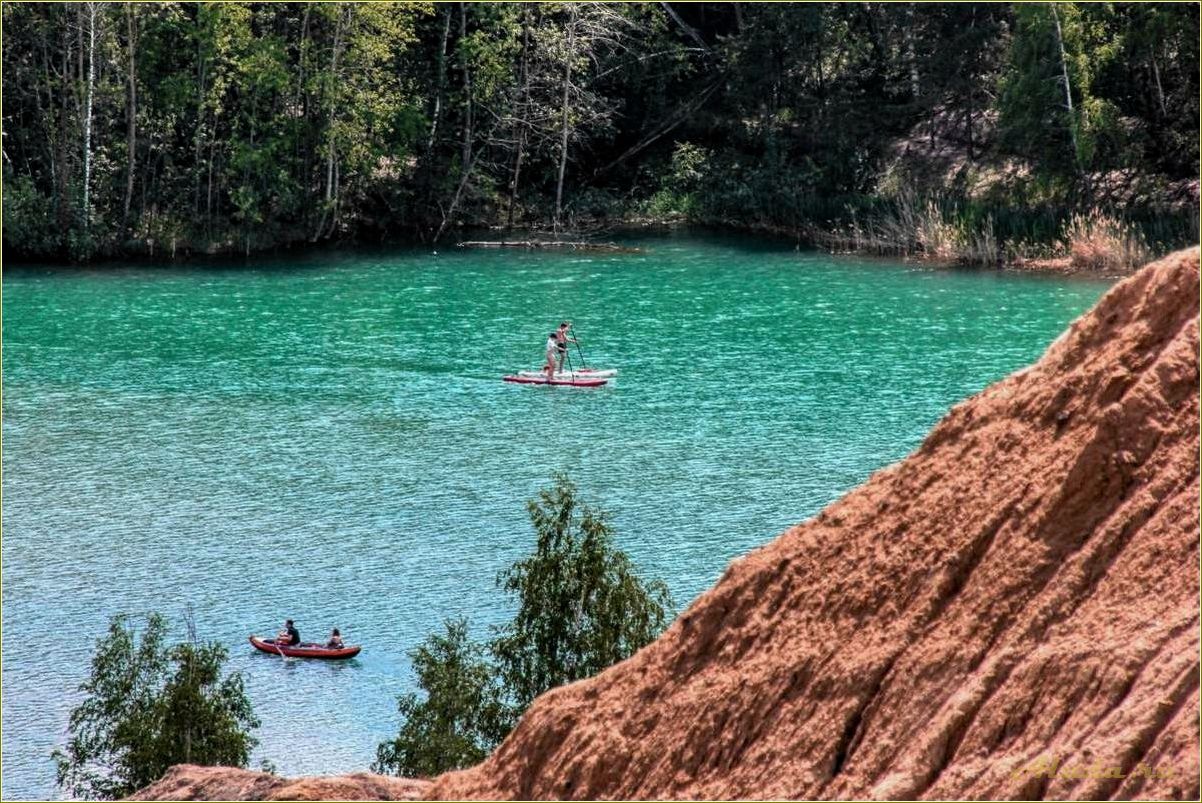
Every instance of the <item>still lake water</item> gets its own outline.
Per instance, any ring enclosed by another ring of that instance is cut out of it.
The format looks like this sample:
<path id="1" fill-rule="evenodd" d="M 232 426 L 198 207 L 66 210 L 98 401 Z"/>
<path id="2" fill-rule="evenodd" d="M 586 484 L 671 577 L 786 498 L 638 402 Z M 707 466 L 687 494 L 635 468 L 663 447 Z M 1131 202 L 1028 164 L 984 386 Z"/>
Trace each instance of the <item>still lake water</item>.
<path id="1" fill-rule="evenodd" d="M 49 753 L 59 743 L 95 640 L 112 613 L 160 610 L 176 623 L 190 605 L 203 637 L 226 643 L 263 723 L 254 760 L 270 758 L 285 775 L 366 769 L 377 743 L 396 731 L 395 696 L 414 687 L 407 652 L 447 617 L 466 615 L 479 636 L 513 610 L 494 590 L 494 574 L 532 547 L 523 503 L 559 469 L 568 472 L 589 499 L 612 511 L 619 541 L 647 575 L 665 578 L 680 609 L 717 579 L 729 561 L 815 513 L 875 470 L 905 456 L 951 405 L 1031 361 L 1108 287 L 1104 282 L 922 267 L 833 257 L 750 240 L 684 234 L 638 241 L 642 254 L 418 250 L 327 252 L 223 266 L 8 270 L 3 281 L 3 797 L 56 797 Z M 546 333 L 565 316 L 574 319 L 590 363 L 622 370 L 615 385 L 597 390 L 513 386 L 498 381 L 504 372 L 538 366 Z M 285 616 L 295 618 L 304 638 L 320 638 L 334 625 L 366 648 L 357 660 L 340 664 L 288 661 L 251 652 L 246 635 L 274 631 Z"/>

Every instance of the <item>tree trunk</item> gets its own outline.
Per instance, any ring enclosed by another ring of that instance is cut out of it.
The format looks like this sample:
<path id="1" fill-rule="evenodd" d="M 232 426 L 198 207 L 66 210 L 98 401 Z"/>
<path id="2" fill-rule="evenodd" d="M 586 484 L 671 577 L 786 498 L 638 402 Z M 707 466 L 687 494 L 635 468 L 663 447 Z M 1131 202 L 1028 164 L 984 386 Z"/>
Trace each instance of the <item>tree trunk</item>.
<path id="1" fill-rule="evenodd" d="M 214 133 L 210 137 L 209 142 L 207 162 L 207 176 L 205 209 L 206 225 L 206 231 L 211 237 L 212 223 L 213 174 L 215 143 L 215 130 L 217 118 L 216 112 L 213 116 Z"/>
<path id="2" fill-rule="evenodd" d="M 461 157 L 461 170 L 466 173 L 471 160 L 473 129 L 473 100 L 471 72 L 466 49 L 464 44 L 467 33 L 467 3 L 459 2 L 460 18 L 459 43 L 461 69 L 465 96 L 464 123 L 462 134 Z"/>
<path id="3" fill-rule="evenodd" d="M 333 205 L 335 187 L 334 182 L 336 141 L 335 136 L 336 109 L 335 94 L 333 87 L 337 82 L 337 73 L 342 43 L 344 14 L 349 10 L 340 5 L 337 10 L 330 71 L 326 81 L 327 107 L 327 142 L 326 175 L 323 211 L 318 225 L 310 241 L 315 242 L 322 236 Z"/>
<path id="4" fill-rule="evenodd" d="M 1061 25 L 1055 3 L 1049 4 L 1054 19 L 1056 36 L 1062 74 L 1062 78 L 1065 96 L 1065 104 L 1069 117 L 1069 131 L 1076 163 L 1079 171 L 1081 170 L 1080 155 L 1078 148 L 1077 133 L 1077 124 L 1073 104 L 1069 75 L 1067 69 L 1067 57 L 1064 45 Z"/>
<path id="5" fill-rule="evenodd" d="M 437 59 L 437 78 L 433 108 L 431 116 L 431 126 L 426 148 L 427 160 L 433 152 L 441 116 L 443 94 L 445 90 L 446 76 L 446 55 L 451 25 L 451 12 L 449 8 L 445 11 L 442 37 Z"/>
<path id="6" fill-rule="evenodd" d="M 826 88 L 824 64 L 824 53 L 823 20 L 821 14 L 820 5 L 818 23 L 815 35 L 817 76 L 818 82 L 819 109 L 820 115 L 826 106 Z"/>
<path id="7" fill-rule="evenodd" d="M 1161 116 L 1163 117 L 1167 115 L 1165 97 L 1155 52 L 1155 45 L 1153 45 L 1151 57 L 1151 63 L 1157 94 Z"/>
<path id="8" fill-rule="evenodd" d="M 911 3 L 907 8 L 906 17 L 906 26 L 904 34 L 911 92 L 912 99 L 917 102 L 921 95 L 921 88 L 919 75 L 918 62 L 916 54 L 914 28 L 914 7 Z"/>
<path id="9" fill-rule="evenodd" d="M 707 44 L 697 31 L 691 26 L 686 23 L 672 7 L 669 2 L 660 2 L 661 6 L 678 26 L 691 38 L 706 55 L 711 55 L 712 52 Z"/>
<path id="10" fill-rule="evenodd" d="M 525 147 L 526 132 L 523 127 L 519 132 L 512 180 L 510 186 L 510 192 L 507 213 L 507 229 L 513 229 L 515 209 L 521 170 Z"/>
<path id="11" fill-rule="evenodd" d="M 334 169 L 334 178 L 333 209 L 329 228 L 324 236 L 329 237 L 333 235 L 340 220 L 340 213 L 341 209 L 340 202 L 340 163 L 335 160 Z"/>
<path id="12" fill-rule="evenodd" d="M 309 35 L 312 4 L 306 2 L 298 43 L 298 79 L 294 103 L 300 111 L 304 134 L 296 137 L 296 161 L 298 176 L 298 183 L 302 190 L 302 196 L 305 200 L 302 204 L 300 225 L 303 230 L 308 230 L 311 220 L 310 212 L 312 204 L 307 202 L 309 194 L 312 190 L 312 164 L 311 157 L 312 149 L 308 135 L 309 110 L 308 71 Z"/>
<path id="13" fill-rule="evenodd" d="M 692 116 L 718 88 L 721 84 L 721 78 L 703 89 L 700 93 L 683 104 L 655 127 L 637 143 L 629 148 L 617 157 L 593 172 L 595 177 L 611 169 L 622 162 L 640 152 L 672 131 Z"/>
<path id="14" fill-rule="evenodd" d="M 439 241 L 447 226 L 456 213 L 463 192 L 466 187 L 474 164 L 475 156 L 471 156 L 472 160 L 463 171 L 449 205 L 443 214 L 440 224 L 431 241 L 434 245 Z"/>
<path id="15" fill-rule="evenodd" d="M 128 91 L 129 97 L 127 109 L 127 177 L 122 216 L 122 229 L 126 229 L 133 194 L 136 171 L 136 112 L 137 108 L 136 85 L 136 29 L 133 4 L 127 1 L 126 7 L 128 46 Z"/>
<path id="16" fill-rule="evenodd" d="M 85 231 L 90 227 L 90 191 L 92 120 L 95 79 L 95 47 L 97 15 L 100 11 L 97 2 L 89 2 L 83 7 L 87 18 L 88 50 L 88 67 L 84 122 L 84 157 L 83 214 Z"/>
<path id="17" fill-rule="evenodd" d="M 51 78 L 50 55 L 46 39 L 44 36 L 41 40 L 42 66 L 46 87 L 46 108 L 44 112 L 39 108 L 39 115 L 44 123 L 47 140 L 47 152 L 51 178 L 51 195 L 53 203 L 57 208 L 59 187 L 58 140 L 56 126 L 56 102 L 54 96 L 54 84 Z"/>
<path id="18" fill-rule="evenodd" d="M 967 157 L 970 162 L 975 160 L 974 149 L 973 103 L 975 87 L 974 80 L 976 64 L 976 54 L 974 53 L 970 62 L 966 67 L 964 79 L 967 90 L 965 122 L 967 138 Z M 972 14 L 969 27 L 970 31 L 975 30 L 976 20 L 976 8 L 975 4 L 972 8 Z"/>
<path id="19" fill-rule="evenodd" d="M 69 140 L 72 136 L 69 131 L 68 120 L 70 115 L 69 102 L 70 93 L 65 88 L 70 86 L 71 44 L 71 37 L 69 28 L 64 27 L 63 33 L 62 72 L 63 88 L 60 92 L 60 107 L 58 116 L 59 130 L 56 145 L 60 169 L 58 174 L 57 201 L 56 211 L 60 230 L 65 231 L 72 226 L 72 216 L 75 206 L 70 191 L 72 169 Z"/>
<path id="20" fill-rule="evenodd" d="M 555 208 L 553 222 L 553 231 L 558 234 L 561 221 L 563 188 L 568 151 L 569 129 L 569 100 L 572 60 L 574 56 L 576 25 L 576 8 L 569 5 L 568 41 L 566 50 L 561 107 L 561 132 Z"/>
<path id="21" fill-rule="evenodd" d="M 327 100 L 327 162 L 326 167 L 325 202 L 329 205 L 333 196 L 333 178 L 336 149 L 335 129 L 336 115 L 336 106 L 335 93 L 330 91 Z M 343 10 L 339 8 L 335 30 L 329 82 L 332 87 L 337 81 L 338 62 L 340 57 Z"/>
<path id="22" fill-rule="evenodd" d="M 972 101 L 972 91 L 970 88 L 965 111 L 965 124 L 967 136 L 967 157 L 970 162 L 975 161 L 974 148 L 974 140 L 973 121 L 972 116 L 973 112 Z"/>
<path id="23" fill-rule="evenodd" d="M 523 21 L 522 48 L 520 64 L 520 72 L 522 84 L 522 98 L 515 123 L 516 133 L 516 152 L 513 172 L 510 188 L 507 216 L 507 228 L 512 229 L 514 221 L 514 214 L 524 153 L 528 122 L 526 116 L 529 112 L 530 83 L 529 70 L 529 42 L 530 38 L 529 17 L 529 4 L 523 4 Z"/>
<path id="24" fill-rule="evenodd" d="M 196 176 L 196 181 L 194 191 L 194 213 L 199 216 L 201 208 L 200 203 L 202 181 L 201 158 L 204 139 L 203 132 L 204 128 L 205 108 L 206 75 L 203 42 L 204 33 L 200 17 L 204 8 L 197 8 L 197 115 L 194 142 L 194 153 L 193 166 Z"/>

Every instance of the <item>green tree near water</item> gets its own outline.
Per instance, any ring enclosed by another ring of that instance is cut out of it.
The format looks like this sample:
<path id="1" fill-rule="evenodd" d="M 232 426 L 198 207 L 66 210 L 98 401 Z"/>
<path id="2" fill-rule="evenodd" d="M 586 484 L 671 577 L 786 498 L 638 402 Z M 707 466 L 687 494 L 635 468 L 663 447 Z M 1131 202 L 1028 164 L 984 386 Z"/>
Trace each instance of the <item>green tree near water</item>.
<path id="1" fill-rule="evenodd" d="M 70 714 L 66 749 L 53 751 L 59 786 L 75 796 L 90 799 L 115 799 L 124 797 L 160 778 L 170 766 L 183 763 L 245 767 L 256 741 L 249 732 L 258 726 L 240 674 L 221 675 L 227 649 L 215 642 L 199 643 L 189 621 L 189 640 L 172 646 L 166 644 L 166 621 L 159 614 L 149 614 L 139 637 L 128 616 L 113 617 L 106 637 L 98 641 L 89 678 L 79 687 L 87 696 Z"/>
<path id="2" fill-rule="evenodd" d="M 661 581 L 646 582 L 639 578 L 629 557 L 615 546 L 607 514 L 577 500 L 577 488 L 563 475 L 557 475 L 552 488 L 541 490 L 538 499 L 527 502 L 529 517 L 538 537 L 536 551 L 501 573 L 497 581 L 503 590 L 518 598 L 519 610 L 511 622 L 500 628 L 490 646 L 503 684 L 519 714 L 543 691 L 595 674 L 629 656 L 655 638 L 663 629 L 671 603 L 666 585 Z"/>
<path id="3" fill-rule="evenodd" d="M 445 622 L 445 633 L 432 635 L 410 654 L 420 685 L 428 697 L 422 701 L 416 694 L 408 693 L 398 697 L 398 708 L 403 720 L 399 736 L 379 745 L 373 770 L 415 776 L 431 776 L 451 768 L 469 766 L 482 760 L 504 734 L 505 712 L 492 668 L 485 659 L 482 648 L 469 640 L 467 620 L 461 618 Z"/>
<path id="4" fill-rule="evenodd" d="M 470 642 L 465 619 L 449 621 L 444 634 L 432 635 L 411 654 L 425 700 L 409 693 L 398 698 L 398 708 L 403 720 L 398 736 L 379 745 L 374 771 L 409 776 L 427 776 L 479 762 L 504 738 L 536 696 L 552 688 L 593 675 L 626 658 L 657 637 L 667 623 L 672 601 L 663 581 L 642 581 L 629 557 L 615 546 L 607 514 L 579 501 L 577 488 L 563 475 L 555 475 L 553 485 L 527 504 L 537 539 L 535 551 L 499 574 L 498 587 L 516 598 L 519 610 L 509 623 L 497 629 L 487 647 Z"/>

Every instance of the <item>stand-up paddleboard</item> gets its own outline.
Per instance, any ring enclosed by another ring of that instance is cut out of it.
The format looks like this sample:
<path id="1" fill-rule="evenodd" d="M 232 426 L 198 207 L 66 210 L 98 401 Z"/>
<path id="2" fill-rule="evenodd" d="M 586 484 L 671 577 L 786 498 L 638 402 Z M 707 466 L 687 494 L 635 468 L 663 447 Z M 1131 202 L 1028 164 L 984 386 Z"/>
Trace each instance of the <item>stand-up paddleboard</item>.
<path id="1" fill-rule="evenodd" d="M 598 387 L 606 385 L 609 380 L 602 378 L 589 378 L 579 377 L 564 379 L 555 378 L 548 380 L 545 375 L 540 376 L 505 375 L 503 381 L 512 383 L 538 385 L 568 386 L 573 387 Z"/>
<path id="2" fill-rule="evenodd" d="M 555 372 L 554 379 L 586 379 L 613 378 L 619 373 L 617 369 L 581 368 L 572 370 Z M 523 370 L 516 374 L 521 377 L 546 377 L 545 371 Z"/>

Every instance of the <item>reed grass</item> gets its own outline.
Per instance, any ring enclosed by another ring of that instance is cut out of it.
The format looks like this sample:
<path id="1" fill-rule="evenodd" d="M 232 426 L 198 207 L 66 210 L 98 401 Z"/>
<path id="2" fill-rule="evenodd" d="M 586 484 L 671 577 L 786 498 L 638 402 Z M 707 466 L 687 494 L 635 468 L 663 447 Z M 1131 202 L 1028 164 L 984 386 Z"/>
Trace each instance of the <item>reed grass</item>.
<path id="1" fill-rule="evenodd" d="M 1198 218 L 1196 210 L 1165 212 L 1142 210 L 1142 218 L 1121 216 L 1096 208 L 1080 211 L 1053 209 L 1017 209 L 943 197 L 921 197 L 912 193 L 904 193 L 876 204 L 848 205 L 845 222 L 812 227 L 807 231 L 815 244 L 836 252 L 853 252 L 976 266 L 992 266 L 1047 260 L 1065 260 L 1072 269 L 1121 273 L 1136 268 L 1159 254 L 1198 242 Z"/>
<path id="2" fill-rule="evenodd" d="M 1114 218 L 1097 209 L 1093 209 L 1083 214 L 1074 214 L 1065 226 L 1061 241 L 1061 248 L 1074 268 L 1097 271 L 1113 271 L 1126 270 L 1140 266 L 1151 259 L 1152 253 L 1142 232 L 1133 223 Z"/>
<path id="3" fill-rule="evenodd" d="M 913 194 L 906 193 L 898 196 L 887 206 L 862 217 L 853 213 L 850 223 L 830 230 L 813 232 L 816 242 L 833 250 L 975 265 L 997 265 L 1002 254 L 991 213 L 981 217 L 953 202 L 936 198 L 921 198 Z"/>

